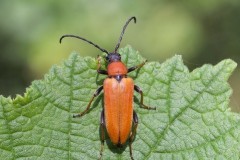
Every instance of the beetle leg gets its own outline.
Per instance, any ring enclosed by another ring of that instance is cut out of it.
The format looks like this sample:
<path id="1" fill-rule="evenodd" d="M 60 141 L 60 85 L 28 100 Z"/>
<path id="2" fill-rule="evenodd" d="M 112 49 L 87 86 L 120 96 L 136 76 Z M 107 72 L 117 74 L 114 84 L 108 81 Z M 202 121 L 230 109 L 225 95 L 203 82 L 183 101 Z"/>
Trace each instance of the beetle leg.
<path id="1" fill-rule="evenodd" d="M 101 134 L 101 144 L 100 155 L 99 160 L 103 159 L 102 158 L 102 154 L 104 149 L 104 143 L 105 137 L 104 133 L 105 121 L 104 115 L 104 111 L 103 109 L 101 113 L 100 124 L 100 128 L 101 132 L 100 130 Z"/>
<path id="2" fill-rule="evenodd" d="M 135 70 L 136 69 L 141 68 L 147 61 L 146 59 L 144 62 L 136 66 L 128 68 L 128 73 Z"/>
<path id="3" fill-rule="evenodd" d="M 91 104 L 95 97 L 99 95 L 103 88 L 103 86 L 102 86 L 98 88 L 95 92 L 88 105 L 84 111 L 78 114 L 74 115 L 73 114 L 73 118 L 80 117 L 84 115 L 85 113 L 86 115 L 86 113 L 90 108 Z"/>
<path id="4" fill-rule="evenodd" d="M 98 66 L 97 71 L 100 75 L 101 74 L 107 75 L 109 73 L 105 70 L 100 70 L 101 65 L 100 60 L 101 59 L 99 55 L 98 54 L 97 59 L 98 63 L 97 64 Z"/>
<path id="5" fill-rule="evenodd" d="M 144 104 L 143 103 L 143 93 L 141 89 L 141 88 L 136 85 L 134 85 L 134 90 L 138 92 L 139 94 L 140 92 L 141 98 L 141 102 L 140 100 L 141 108 L 142 108 L 150 110 L 156 110 L 156 107 L 150 107 Z"/>
<path id="6" fill-rule="evenodd" d="M 97 72 L 100 74 L 107 75 L 109 73 L 105 70 L 99 70 L 98 68 Z"/>
<path id="7" fill-rule="evenodd" d="M 136 132 L 138 124 L 138 117 L 135 111 L 133 111 L 133 126 L 132 131 L 130 136 L 129 141 L 130 154 L 131 160 L 133 160 L 132 151 L 132 143 L 136 134 Z"/>

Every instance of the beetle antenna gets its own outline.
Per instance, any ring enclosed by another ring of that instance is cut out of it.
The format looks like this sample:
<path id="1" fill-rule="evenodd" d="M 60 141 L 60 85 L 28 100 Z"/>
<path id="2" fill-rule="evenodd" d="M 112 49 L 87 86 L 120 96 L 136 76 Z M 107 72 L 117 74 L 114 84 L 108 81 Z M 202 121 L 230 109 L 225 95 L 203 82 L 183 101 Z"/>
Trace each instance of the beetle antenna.
<path id="1" fill-rule="evenodd" d="M 60 39 L 59 43 L 60 42 L 61 43 L 63 39 L 63 38 L 67 37 L 71 37 L 83 40 L 83 41 L 87 42 L 97 48 L 103 52 L 107 53 L 108 55 L 109 53 L 107 50 L 103 49 L 97 45 L 90 41 L 86 39 L 79 36 L 73 35 L 63 35 Z"/>
<path id="2" fill-rule="evenodd" d="M 124 34 L 126 28 L 131 20 L 134 20 L 134 23 L 136 23 L 136 17 L 132 16 L 134 17 L 129 18 L 125 24 L 121 33 L 120 36 L 119 40 L 115 48 L 115 52 L 114 50 L 115 53 L 118 49 L 122 40 L 122 38 Z"/>

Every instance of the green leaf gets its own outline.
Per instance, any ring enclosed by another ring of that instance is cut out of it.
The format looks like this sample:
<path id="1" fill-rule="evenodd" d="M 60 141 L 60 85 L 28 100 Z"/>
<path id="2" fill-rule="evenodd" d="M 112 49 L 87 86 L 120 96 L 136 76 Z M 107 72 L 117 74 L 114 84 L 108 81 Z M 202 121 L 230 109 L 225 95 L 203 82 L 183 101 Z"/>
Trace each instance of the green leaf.
<path id="1" fill-rule="evenodd" d="M 136 85 L 141 87 L 144 93 L 145 104 L 158 107 L 156 111 L 143 110 L 139 106 L 139 96 L 136 92 L 134 100 L 134 106 L 139 118 L 139 124 L 136 137 L 133 143 L 133 155 L 136 160 L 149 159 L 185 159 L 189 160 L 202 159 L 240 159 L 240 116 L 231 112 L 228 106 L 230 96 L 232 92 L 227 80 L 236 66 L 236 63 L 231 60 L 224 60 L 215 66 L 210 65 L 206 65 L 191 72 L 184 66 L 181 56 L 177 55 L 161 64 L 158 62 L 149 62 L 142 68 L 128 75 L 134 79 Z M 23 97 L 18 95 L 15 99 L 0 97 L 0 159 L 8 160 L 17 159 L 96 159 L 99 157 L 100 143 L 99 119 L 103 104 L 103 93 L 94 100 L 90 112 L 80 118 L 72 118 L 73 113 L 78 113 L 84 110 L 96 89 L 101 85 L 105 77 L 96 73 L 97 64 L 96 59 L 88 57 L 83 58 L 74 52 L 67 61 L 58 66 L 53 66 L 49 73 L 45 75 L 44 80 L 34 81 Z M 108 137 L 104 148 L 103 159 L 130 159 L 129 154 L 129 148 L 127 144 L 122 148 L 117 148 L 111 144 Z M 134 50 L 128 46 L 120 50 L 123 62 L 129 67 L 136 65 L 145 60 Z"/>

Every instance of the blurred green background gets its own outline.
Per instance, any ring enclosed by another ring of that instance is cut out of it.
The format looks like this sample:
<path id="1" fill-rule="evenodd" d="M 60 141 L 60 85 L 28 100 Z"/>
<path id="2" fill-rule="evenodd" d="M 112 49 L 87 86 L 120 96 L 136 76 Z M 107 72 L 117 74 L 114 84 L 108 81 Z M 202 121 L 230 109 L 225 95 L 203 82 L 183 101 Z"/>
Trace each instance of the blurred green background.
<path id="1" fill-rule="evenodd" d="M 120 0 L 116 1 L 108 0 L 103 1 L 97 0 L 91 1 L 83 0 L 59 1 L 47 0 L 37 0 L 33 1 L 25 0 L 0 0 L 0 44 L 1 48 L 0 57 L 0 93 L 4 95 L 13 97 L 17 94 L 23 95 L 25 88 L 29 86 L 33 80 L 43 78 L 43 76 L 53 64 L 59 64 L 63 59 L 67 58 L 72 51 L 77 51 L 83 56 L 91 56 L 95 57 L 99 54 L 99 50 L 79 40 L 67 38 L 62 45 L 58 44 L 60 36 L 67 33 L 79 35 L 88 39 L 98 44 L 109 51 L 113 50 L 125 21 L 131 16 L 137 16 L 137 25 L 133 24 L 129 25 L 121 45 L 123 47 L 127 44 L 131 45 L 136 49 L 140 51 L 143 56 L 150 60 L 162 62 L 176 54 L 182 54 L 185 63 L 191 70 L 200 66 L 206 63 L 215 64 L 226 58 L 230 58 L 237 62 L 240 60 L 240 0 L 197 0 L 193 1 L 187 0 L 180 1 L 176 0 L 167 1 L 159 0 Z M 233 111 L 240 112 L 240 82 L 239 66 L 230 79 L 230 83 L 234 90 L 231 100 L 231 104 Z"/>

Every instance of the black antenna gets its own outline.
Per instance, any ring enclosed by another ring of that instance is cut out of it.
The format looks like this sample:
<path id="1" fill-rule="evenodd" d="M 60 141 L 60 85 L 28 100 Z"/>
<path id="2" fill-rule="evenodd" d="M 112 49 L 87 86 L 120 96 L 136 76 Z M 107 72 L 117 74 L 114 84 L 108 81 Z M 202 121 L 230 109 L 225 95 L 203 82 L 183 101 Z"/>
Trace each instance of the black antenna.
<path id="1" fill-rule="evenodd" d="M 103 52 L 107 53 L 108 55 L 109 53 L 107 50 L 103 49 L 97 45 L 90 41 L 86 39 L 79 36 L 73 35 L 63 35 L 60 39 L 59 43 L 60 42 L 61 43 L 63 39 L 63 38 L 67 37 L 71 37 L 83 40 L 84 41 L 85 41 L 94 46 Z"/>
<path id="2" fill-rule="evenodd" d="M 136 22 L 136 17 L 132 16 L 134 17 L 129 18 L 127 22 L 126 22 L 120 35 L 119 41 L 118 42 L 115 48 L 115 52 L 114 50 L 115 54 L 118 49 L 122 40 L 122 38 L 126 28 L 131 20 L 133 19 L 135 24 Z"/>

